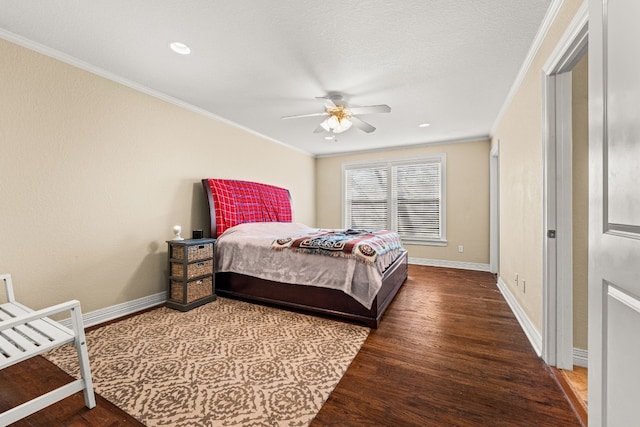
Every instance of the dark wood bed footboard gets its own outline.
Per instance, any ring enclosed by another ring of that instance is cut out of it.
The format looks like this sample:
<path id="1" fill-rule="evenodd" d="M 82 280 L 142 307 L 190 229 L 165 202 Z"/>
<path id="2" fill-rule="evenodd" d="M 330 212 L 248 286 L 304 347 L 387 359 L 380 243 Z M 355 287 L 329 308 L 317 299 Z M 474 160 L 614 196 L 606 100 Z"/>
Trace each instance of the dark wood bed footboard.
<path id="1" fill-rule="evenodd" d="M 377 328 L 384 313 L 408 276 L 408 252 L 404 251 L 384 273 L 381 288 L 372 305 L 371 309 L 367 309 L 350 296 L 339 290 L 274 282 L 236 273 L 216 273 L 216 293 L 222 296 L 269 304 L 328 315 L 363 323 L 372 328 Z"/>

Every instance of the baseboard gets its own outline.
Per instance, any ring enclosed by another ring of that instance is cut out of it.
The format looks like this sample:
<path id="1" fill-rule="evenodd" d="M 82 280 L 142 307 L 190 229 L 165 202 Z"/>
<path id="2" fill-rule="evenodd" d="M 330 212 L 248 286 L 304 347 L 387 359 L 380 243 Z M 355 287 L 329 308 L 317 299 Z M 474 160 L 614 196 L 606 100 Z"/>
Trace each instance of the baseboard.
<path id="1" fill-rule="evenodd" d="M 540 357 L 542 353 L 542 338 L 540 332 L 535 327 L 526 314 L 516 299 L 510 291 L 506 284 L 502 281 L 501 277 L 498 277 L 497 285 L 516 318 L 517 319 L 530 342 L 536 354 Z"/>
<path id="2" fill-rule="evenodd" d="M 468 270 L 483 271 L 490 272 L 490 265 L 488 264 L 466 262 L 443 260 L 416 258 L 409 257 L 408 262 L 410 264 L 428 266 L 442 267 L 462 269 Z"/>
<path id="3" fill-rule="evenodd" d="M 149 308 L 166 303 L 166 292 L 161 292 L 156 294 L 101 309 L 88 313 L 83 314 L 84 327 L 87 327 L 95 325 L 137 312 Z M 71 328 L 71 319 L 67 318 L 58 322 L 65 326 Z"/>
<path id="4" fill-rule="evenodd" d="M 588 350 L 573 348 L 573 364 L 580 367 L 588 368 Z"/>

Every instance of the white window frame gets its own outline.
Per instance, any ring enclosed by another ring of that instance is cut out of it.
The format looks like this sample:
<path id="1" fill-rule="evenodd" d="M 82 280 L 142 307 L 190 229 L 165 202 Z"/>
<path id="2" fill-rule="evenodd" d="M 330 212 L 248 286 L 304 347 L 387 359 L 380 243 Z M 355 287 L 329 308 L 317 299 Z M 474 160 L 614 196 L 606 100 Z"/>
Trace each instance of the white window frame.
<path id="1" fill-rule="evenodd" d="M 343 228 L 351 227 L 347 220 L 347 204 L 346 202 L 347 190 L 346 172 L 351 169 L 377 167 L 386 168 L 388 172 L 387 189 L 387 199 L 389 206 L 390 213 L 387 219 L 387 229 L 393 230 L 393 226 L 398 221 L 394 218 L 398 215 L 392 211 L 392 206 L 397 205 L 392 200 L 392 175 L 391 170 L 393 166 L 397 166 L 427 163 L 439 163 L 441 168 L 440 185 L 441 185 L 440 198 L 440 238 L 436 239 L 412 239 L 402 238 L 403 243 L 409 244 L 433 246 L 447 246 L 446 229 L 446 154 L 443 153 L 426 156 L 383 160 L 378 160 L 351 162 L 342 163 L 342 196 L 341 200 L 342 204 L 342 224 Z"/>

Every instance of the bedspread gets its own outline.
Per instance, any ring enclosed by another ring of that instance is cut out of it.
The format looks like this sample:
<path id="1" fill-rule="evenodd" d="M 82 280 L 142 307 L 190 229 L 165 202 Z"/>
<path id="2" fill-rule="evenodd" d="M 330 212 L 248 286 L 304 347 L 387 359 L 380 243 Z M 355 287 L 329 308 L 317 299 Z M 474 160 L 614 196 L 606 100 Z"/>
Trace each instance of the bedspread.
<path id="1" fill-rule="evenodd" d="M 341 290 L 369 309 L 382 285 L 382 275 L 385 270 L 402 252 L 403 248 L 395 248 L 377 256 L 375 262 L 369 263 L 359 262 L 354 258 L 318 256 L 296 251 L 274 251 L 271 246 L 274 241 L 285 236 L 299 236 L 330 231 L 313 228 L 297 223 L 288 223 L 272 222 L 270 223 L 254 223 L 240 224 L 225 231 L 216 241 L 216 272 L 232 272 L 284 283 L 324 287 Z"/>
<path id="2" fill-rule="evenodd" d="M 350 258 L 366 263 L 374 263 L 378 256 L 386 253 L 391 250 L 401 248 L 402 244 L 398 234 L 390 231 L 376 231 L 347 229 L 345 230 L 316 230 L 312 233 L 301 236 L 289 236 L 277 239 L 272 244 L 272 248 L 276 250 L 283 250 L 287 249 L 312 254 Z"/>

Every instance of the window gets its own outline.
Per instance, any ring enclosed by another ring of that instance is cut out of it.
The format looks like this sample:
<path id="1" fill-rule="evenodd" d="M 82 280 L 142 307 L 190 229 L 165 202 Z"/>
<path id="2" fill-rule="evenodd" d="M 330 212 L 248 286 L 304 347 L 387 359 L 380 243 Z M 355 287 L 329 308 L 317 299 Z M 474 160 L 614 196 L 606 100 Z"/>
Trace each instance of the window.
<path id="1" fill-rule="evenodd" d="M 343 165 L 344 206 L 344 226 L 348 228 L 385 229 L 397 231 L 405 243 L 440 245 L 446 245 L 445 212 L 445 154 L 420 158 L 380 162 L 352 163 Z"/>

